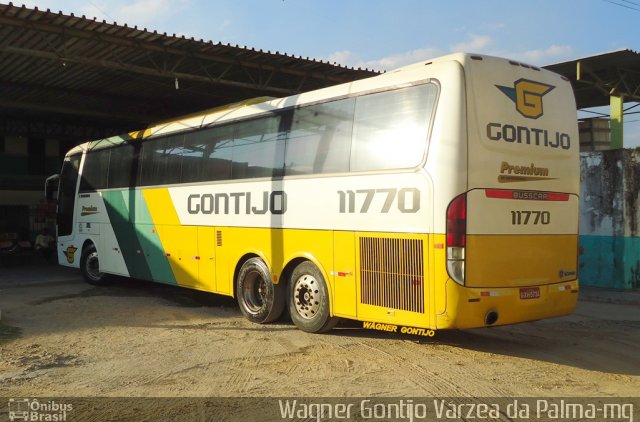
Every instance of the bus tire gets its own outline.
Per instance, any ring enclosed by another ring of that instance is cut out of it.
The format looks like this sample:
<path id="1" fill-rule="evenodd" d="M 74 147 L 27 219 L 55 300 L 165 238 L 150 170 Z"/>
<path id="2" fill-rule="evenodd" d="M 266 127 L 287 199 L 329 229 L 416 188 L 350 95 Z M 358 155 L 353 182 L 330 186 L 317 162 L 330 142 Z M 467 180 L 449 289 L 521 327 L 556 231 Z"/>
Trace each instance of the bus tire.
<path id="1" fill-rule="evenodd" d="M 281 316 L 284 309 L 285 299 L 283 283 L 274 284 L 271 279 L 271 275 L 267 265 L 259 258 L 255 257 L 246 261 L 242 266 L 238 274 L 237 283 L 237 298 L 241 312 L 249 321 L 262 324 L 271 322 L 277 319 Z"/>
<path id="2" fill-rule="evenodd" d="M 331 330 L 338 323 L 339 318 L 330 316 L 330 310 L 329 295 L 327 285 L 321 272 L 316 265 L 309 261 L 306 261 L 299 264 L 293 271 L 289 280 L 287 293 L 289 312 L 292 320 L 297 327 L 303 331 L 313 333 L 322 333 Z"/>
<path id="3" fill-rule="evenodd" d="M 99 257 L 95 245 L 91 244 L 83 249 L 80 262 L 80 270 L 85 281 L 90 284 L 98 286 L 111 283 L 114 279 L 108 274 L 104 273 L 99 270 Z"/>

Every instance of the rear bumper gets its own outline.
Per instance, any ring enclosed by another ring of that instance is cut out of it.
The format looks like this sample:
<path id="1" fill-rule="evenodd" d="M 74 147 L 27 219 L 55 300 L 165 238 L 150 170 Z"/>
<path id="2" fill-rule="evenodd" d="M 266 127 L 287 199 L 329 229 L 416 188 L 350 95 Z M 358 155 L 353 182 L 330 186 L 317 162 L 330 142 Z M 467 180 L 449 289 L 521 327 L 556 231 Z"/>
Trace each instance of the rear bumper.
<path id="1" fill-rule="evenodd" d="M 575 308 L 578 297 L 578 280 L 539 286 L 540 296 L 536 298 L 520 299 L 520 287 L 500 288 L 471 288 L 460 286 L 448 278 L 446 285 L 446 307 L 444 312 L 436 316 L 436 329 L 469 328 L 504 325 L 555 317 L 571 314 Z M 488 316 L 497 318 L 493 324 L 486 323 Z"/>

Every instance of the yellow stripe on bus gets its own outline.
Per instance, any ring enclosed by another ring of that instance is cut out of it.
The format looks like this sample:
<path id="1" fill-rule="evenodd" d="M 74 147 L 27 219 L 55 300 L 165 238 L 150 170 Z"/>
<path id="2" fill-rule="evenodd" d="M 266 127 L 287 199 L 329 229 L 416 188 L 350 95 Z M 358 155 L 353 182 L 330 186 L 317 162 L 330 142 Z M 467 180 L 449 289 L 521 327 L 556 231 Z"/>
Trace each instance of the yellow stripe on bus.
<path id="1" fill-rule="evenodd" d="M 152 189 L 144 189 L 143 194 L 153 221 L 156 226 L 165 225 L 180 225 L 180 221 L 177 213 L 174 207 L 171 197 L 167 188 L 156 188 Z"/>
<path id="2" fill-rule="evenodd" d="M 177 283 L 182 286 L 202 289 L 199 280 L 199 264 L 197 228 L 192 226 L 181 226 L 180 221 L 167 188 L 143 189 L 143 194 L 152 219 L 171 268 Z"/>
<path id="3" fill-rule="evenodd" d="M 129 136 L 133 139 L 144 139 L 148 138 L 151 134 L 152 132 L 150 128 L 145 129 L 131 132 L 129 132 Z"/>

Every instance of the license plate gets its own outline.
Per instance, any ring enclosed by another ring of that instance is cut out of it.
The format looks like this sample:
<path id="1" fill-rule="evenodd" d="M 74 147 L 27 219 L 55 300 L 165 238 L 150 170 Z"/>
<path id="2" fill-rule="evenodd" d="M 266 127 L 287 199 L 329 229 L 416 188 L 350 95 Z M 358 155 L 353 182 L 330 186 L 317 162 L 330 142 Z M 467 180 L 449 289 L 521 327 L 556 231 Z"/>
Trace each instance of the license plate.
<path id="1" fill-rule="evenodd" d="M 534 287 L 532 288 L 520 288 L 520 299 L 535 299 L 540 298 L 540 288 L 538 287 Z"/>

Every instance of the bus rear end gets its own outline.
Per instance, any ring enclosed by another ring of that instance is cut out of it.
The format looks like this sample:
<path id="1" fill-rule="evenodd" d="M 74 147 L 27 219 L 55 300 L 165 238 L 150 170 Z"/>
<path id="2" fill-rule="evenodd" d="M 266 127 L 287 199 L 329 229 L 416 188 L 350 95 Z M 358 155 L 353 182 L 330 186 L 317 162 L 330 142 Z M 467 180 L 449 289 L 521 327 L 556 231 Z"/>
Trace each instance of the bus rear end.
<path id="1" fill-rule="evenodd" d="M 570 83 L 559 75 L 531 66 L 508 60 L 471 56 L 465 65 L 467 110 L 467 189 L 452 200 L 447 207 L 446 261 L 448 278 L 446 311 L 437 317 L 438 328 L 458 327 L 462 328 L 508 324 L 570 314 L 576 306 L 578 287 L 577 281 L 579 181 L 578 137 L 575 101 Z"/>

